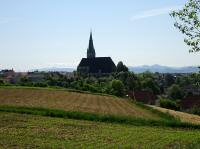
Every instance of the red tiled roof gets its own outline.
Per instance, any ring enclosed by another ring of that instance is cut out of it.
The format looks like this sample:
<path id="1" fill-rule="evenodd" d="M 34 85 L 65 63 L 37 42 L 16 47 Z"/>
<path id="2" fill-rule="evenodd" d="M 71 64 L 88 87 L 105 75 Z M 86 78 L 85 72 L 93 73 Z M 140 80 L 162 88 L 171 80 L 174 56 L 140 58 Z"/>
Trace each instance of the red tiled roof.
<path id="1" fill-rule="evenodd" d="M 195 106 L 200 107 L 200 95 L 191 95 L 187 97 L 181 102 L 181 107 L 185 109 L 191 108 Z"/>
<path id="2" fill-rule="evenodd" d="M 128 93 L 129 97 L 134 98 L 135 96 L 136 101 L 145 103 L 146 104 L 154 104 L 155 102 L 156 97 L 155 96 L 152 92 L 148 91 L 135 91 L 133 95 L 133 92 L 130 92 Z"/>

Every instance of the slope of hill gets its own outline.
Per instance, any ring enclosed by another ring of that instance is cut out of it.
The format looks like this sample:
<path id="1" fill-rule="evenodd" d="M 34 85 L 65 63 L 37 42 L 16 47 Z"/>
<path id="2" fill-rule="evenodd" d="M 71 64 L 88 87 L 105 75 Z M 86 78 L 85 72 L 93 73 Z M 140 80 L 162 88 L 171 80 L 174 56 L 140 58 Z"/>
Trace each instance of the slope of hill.
<path id="1" fill-rule="evenodd" d="M 162 118 L 155 114 L 147 110 L 143 109 L 136 105 L 132 103 L 128 100 L 122 99 L 115 97 L 95 95 L 72 92 L 61 90 L 36 89 L 14 88 L 0 88 L 0 106 L 4 105 L 11 106 L 39 107 L 54 109 L 59 109 L 69 111 L 74 111 L 91 112 L 96 113 L 113 115 L 120 116 L 130 116 L 148 119 L 152 119 L 157 120 Z"/>
<path id="2" fill-rule="evenodd" d="M 94 122 L 78 120 L 67 119 L 59 118 L 52 118 L 40 116 L 35 116 L 31 115 L 21 114 L 8 113 L 0 112 L 0 121 L 1 119 L 0 128 L 0 148 L 67 148 L 119 148 L 154 149 L 182 149 L 180 148 L 189 149 L 196 149 L 200 147 L 200 130 L 177 129 L 157 127 L 141 126 L 123 125 L 107 123 Z"/>
<path id="3" fill-rule="evenodd" d="M 172 110 L 159 107 L 153 106 L 149 106 L 152 107 L 155 109 L 165 113 L 169 113 L 169 114 L 174 116 L 175 117 L 179 118 L 182 122 L 188 122 L 196 124 L 200 124 L 200 116 L 186 113 Z"/>
<path id="4" fill-rule="evenodd" d="M 181 122 L 174 119 L 167 119 L 157 113 L 132 102 L 128 100 L 115 97 L 107 96 L 95 95 L 84 93 L 72 92 L 65 90 L 46 89 L 36 88 L 24 88 L 0 87 L 0 148 L 82 148 L 142 148 L 146 149 L 153 148 L 185 148 L 187 149 L 200 147 L 200 126 Z M 69 111 L 83 111 L 73 113 Z M 75 118 L 71 115 L 75 114 Z"/>

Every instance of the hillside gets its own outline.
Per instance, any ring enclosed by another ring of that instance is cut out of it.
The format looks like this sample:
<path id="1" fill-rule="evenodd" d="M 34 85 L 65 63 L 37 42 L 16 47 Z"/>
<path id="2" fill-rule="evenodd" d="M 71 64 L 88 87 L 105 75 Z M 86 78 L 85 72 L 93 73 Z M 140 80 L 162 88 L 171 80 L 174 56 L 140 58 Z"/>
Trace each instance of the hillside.
<path id="1" fill-rule="evenodd" d="M 172 110 L 159 107 L 153 106 L 149 106 L 151 107 L 162 112 L 167 113 L 174 116 L 175 117 L 179 118 L 182 122 L 188 122 L 196 124 L 200 124 L 200 116 L 192 114 L 184 113 L 185 112 L 176 111 Z"/>
<path id="2" fill-rule="evenodd" d="M 36 89 L 18 88 L 0 88 L 0 106 L 15 106 L 36 107 L 40 107 L 44 108 L 57 109 L 69 111 L 77 111 L 97 113 L 104 114 L 120 116 L 129 116 L 148 119 L 152 119 L 156 120 L 161 119 L 163 119 L 156 114 L 155 114 L 132 103 L 128 100 L 115 97 L 95 95 L 83 93 L 72 92 L 61 90 Z"/>
<path id="3" fill-rule="evenodd" d="M 17 88 L 1 87 L 0 92 L 0 148 L 142 148 L 146 149 L 153 148 L 157 149 L 180 148 L 185 148 L 187 149 L 200 147 L 200 126 L 187 123 L 183 123 L 166 114 L 160 113 L 156 110 L 150 109 L 144 105 L 136 104 L 126 99 L 109 96 L 96 95 L 92 94 L 74 92 L 66 90 L 34 88 Z M 184 122 L 190 122 L 190 118 Z"/>

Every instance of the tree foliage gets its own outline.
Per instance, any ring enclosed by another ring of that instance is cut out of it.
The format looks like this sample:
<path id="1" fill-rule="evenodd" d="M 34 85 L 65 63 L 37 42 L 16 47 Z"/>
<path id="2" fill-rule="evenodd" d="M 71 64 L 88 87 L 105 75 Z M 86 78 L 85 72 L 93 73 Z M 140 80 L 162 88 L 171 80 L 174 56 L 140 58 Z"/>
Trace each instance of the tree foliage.
<path id="1" fill-rule="evenodd" d="M 180 110 L 180 106 L 176 103 L 178 102 L 168 99 L 160 99 L 159 101 L 160 107 L 161 107 L 174 110 Z"/>
<path id="2" fill-rule="evenodd" d="M 125 66 L 121 60 L 117 65 L 117 72 L 128 72 L 128 67 L 126 65 Z"/>
<path id="3" fill-rule="evenodd" d="M 124 84 L 119 80 L 114 80 L 111 82 L 112 90 L 113 94 L 117 96 L 123 96 L 124 92 Z"/>
<path id="4" fill-rule="evenodd" d="M 180 87 L 178 86 L 180 85 L 173 84 L 172 86 L 168 88 L 168 93 L 170 98 L 175 99 L 182 99 L 183 97 L 183 93 Z"/>
<path id="5" fill-rule="evenodd" d="M 187 45 L 191 47 L 190 52 L 199 52 L 200 50 L 200 0 L 189 0 L 189 1 L 184 7 L 182 10 L 174 11 L 170 14 L 174 19 L 175 17 L 175 22 L 174 26 L 180 30 L 185 36 L 185 38 L 184 40 Z"/>

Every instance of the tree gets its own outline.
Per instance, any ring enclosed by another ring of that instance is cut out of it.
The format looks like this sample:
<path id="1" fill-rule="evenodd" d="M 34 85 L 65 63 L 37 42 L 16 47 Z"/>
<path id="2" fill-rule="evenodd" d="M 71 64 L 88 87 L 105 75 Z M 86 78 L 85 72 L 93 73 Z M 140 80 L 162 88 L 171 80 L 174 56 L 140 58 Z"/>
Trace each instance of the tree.
<path id="1" fill-rule="evenodd" d="M 157 95 L 158 94 L 160 93 L 160 89 L 157 83 L 151 78 L 146 78 L 142 81 L 142 85 L 143 89 L 150 89 L 153 93 Z"/>
<path id="2" fill-rule="evenodd" d="M 180 87 L 178 86 L 180 85 L 173 84 L 172 86 L 168 88 L 168 93 L 170 98 L 175 99 L 182 99 L 183 95 L 183 93 Z"/>
<path id="3" fill-rule="evenodd" d="M 117 65 L 117 72 L 128 72 L 128 67 L 126 65 L 125 66 L 121 60 Z"/>
<path id="4" fill-rule="evenodd" d="M 175 17 L 175 22 L 174 26 L 180 30 L 186 36 L 184 40 L 187 45 L 191 47 L 190 52 L 199 52 L 200 50 L 200 13 L 200 0 L 189 0 L 189 1 L 184 7 L 182 10 L 174 11 L 170 14 L 174 19 Z"/>
<path id="5" fill-rule="evenodd" d="M 119 72 L 116 76 L 116 79 L 122 81 L 122 82 L 126 87 L 127 81 L 127 79 L 129 75 L 129 72 L 121 72 L 123 71 Z"/>
<path id="6" fill-rule="evenodd" d="M 124 92 L 124 84 L 119 80 L 114 80 L 111 82 L 112 92 L 113 94 L 117 96 L 123 96 Z"/>
<path id="7" fill-rule="evenodd" d="M 171 74 L 166 74 L 164 78 L 164 82 L 167 87 L 168 87 L 175 83 L 175 77 Z"/>
<path id="8" fill-rule="evenodd" d="M 129 74 L 126 81 L 127 87 L 128 89 L 132 91 L 137 88 L 138 88 L 139 84 L 138 86 L 138 80 L 135 74 L 133 73 L 129 73 Z"/>
<path id="9" fill-rule="evenodd" d="M 191 83 L 198 88 L 200 88 L 200 73 L 195 73 L 190 76 L 191 77 L 193 82 Z"/>

